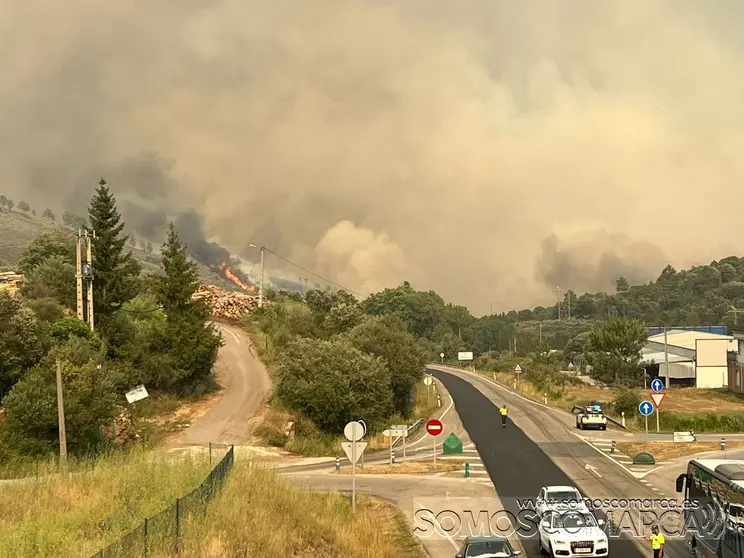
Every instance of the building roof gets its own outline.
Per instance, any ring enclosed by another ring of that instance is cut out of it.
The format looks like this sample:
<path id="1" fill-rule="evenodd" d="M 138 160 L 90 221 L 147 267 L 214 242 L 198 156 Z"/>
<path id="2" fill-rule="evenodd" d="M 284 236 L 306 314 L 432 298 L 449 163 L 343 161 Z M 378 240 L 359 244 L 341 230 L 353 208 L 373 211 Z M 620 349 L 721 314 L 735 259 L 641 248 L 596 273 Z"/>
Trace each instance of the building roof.
<path id="1" fill-rule="evenodd" d="M 696 349 L 696 340 L 721 339 L 726 339 L 730 341 L 732 348 L 729 350 L 738 350 L 738 341 L 729 335 L 724 335 L 705 332 L 678 330 L 669 330 L 667 333 L 667 344 L 678 347 L 694 350 Z M 658 343 L 664 343 L 664 333 L 648 337 L 648 341 Z"/>
<path id="2" fill-rule="evenodd" d="M 665 353 L 662 351 L 660 352 L 655 349 L 647 348 L 642 349 L 642 356 L 645 361 L 652 361 L 656 364 L 661 364 L 665 363 Z M 693 362 L 694 359 L 689 357 L 678 355 L 668 351 L 668 362 L 670 363 Z"/>

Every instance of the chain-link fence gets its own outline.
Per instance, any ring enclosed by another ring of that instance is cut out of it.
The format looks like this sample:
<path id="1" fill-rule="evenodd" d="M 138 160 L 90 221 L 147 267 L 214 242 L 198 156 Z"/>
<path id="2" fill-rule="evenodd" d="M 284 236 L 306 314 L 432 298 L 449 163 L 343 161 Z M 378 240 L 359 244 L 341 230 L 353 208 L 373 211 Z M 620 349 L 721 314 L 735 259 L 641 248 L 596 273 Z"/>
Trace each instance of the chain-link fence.
<path id="1" fill-rule="evenodd" d="M 176 500 L 173 505 L 151 518 L 145 519 L 144 523 L 108 547 L 95 554 L 92 558 L 139 558 L 165 552 L 179 553 L 182 531 L 186 519 L 196 513 L 203 512 L 207 503 L 218 493 L 234 464 L 234 445 L 229 450 L 223 458 L 213 469 L 204 482 L 190 493 Z"/>

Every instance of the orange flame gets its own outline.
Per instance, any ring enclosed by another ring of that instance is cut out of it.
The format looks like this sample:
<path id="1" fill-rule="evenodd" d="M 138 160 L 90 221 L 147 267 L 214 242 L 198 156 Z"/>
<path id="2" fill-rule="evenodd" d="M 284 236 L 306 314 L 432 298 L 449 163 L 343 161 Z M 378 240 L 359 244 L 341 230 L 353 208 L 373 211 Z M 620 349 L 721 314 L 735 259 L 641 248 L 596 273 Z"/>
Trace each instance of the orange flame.
<path id="1" fill-rule="evenodd" d="M 243 282 L 234 274 L 230 268 L 226 263 L 222 263 L 219 267 L 220 271 L 224 273 L 225 277 L 245 290 L 250 291 L 255 291 L 256 287 L 252 285 Z"/>

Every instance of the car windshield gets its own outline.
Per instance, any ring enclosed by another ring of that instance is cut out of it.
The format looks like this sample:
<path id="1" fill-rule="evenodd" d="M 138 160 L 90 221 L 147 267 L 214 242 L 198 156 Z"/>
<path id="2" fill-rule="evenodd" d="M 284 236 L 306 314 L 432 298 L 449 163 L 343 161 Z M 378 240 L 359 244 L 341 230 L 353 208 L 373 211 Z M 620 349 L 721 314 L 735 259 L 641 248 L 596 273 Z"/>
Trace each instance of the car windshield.
<path id="1" fill-rule="evenodd" d="M 483 541 L 483 542 L 469 543 L 465 557 L 467 558 L 471 557 L 488 558 L 512 558 L 513 555 L 509 546 L 505 541 Z"/>
<path id="2" fill-rule="evenodd" d="M 557 491 L 553 492 L 548 492 L 546 496 L 546 500 L 550 503 L 562 503 L 579 502 L 581 499 L 578 493 L 573 491 Z"/>
<path id="3" fill-rule="evenodd" d="M 553 527 L 569 529 L 576 529 L 584 527 L 593 527 L 598 526 L 595 519 L 591 514 L 571 513 L 564 514 L 558 514 L 553 517 Z"/>

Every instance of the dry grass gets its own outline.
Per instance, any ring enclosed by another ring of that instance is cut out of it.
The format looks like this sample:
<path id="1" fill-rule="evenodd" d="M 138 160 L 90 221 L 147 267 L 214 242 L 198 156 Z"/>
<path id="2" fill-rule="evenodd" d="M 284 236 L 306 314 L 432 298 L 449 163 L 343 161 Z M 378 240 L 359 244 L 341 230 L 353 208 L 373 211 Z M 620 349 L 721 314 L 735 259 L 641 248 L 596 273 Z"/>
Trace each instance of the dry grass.
<path id="1" fill-rule="evenodd" d="M 419 462 L 396 463 L 392 465 L 382 465 L 370 466 L 360 469 L 360 463 L 357 464 L 356 473 L 361 474 L 427 474 L 458 471 L 463 469 L 463 464 L 461 463 L 450 461 L 443 462 L 438 460 L 435 468 L 433 461 Z M 350 475 L 352 473 L 350 464 L 341 468 L 339 474 Z"/>
<path id="2" fill-rule="evenodd" d="M 0 265 L 12 265 L 19 261 L 24 249 L 33 239 L 38 234 L 53 227 L 46 219 L 35 218 L 15 211 L 0 210 Z M 44 209 L 37 209 L 37 213 L 41 213 Z"/>
<path id="3" fill-rule="evenodd" d="M 352 514 L 350 499 L 338 494 L 304 491 L 286 484 L 269 471 L 247 466 L 236 466 L 222 492 L 210 505 L 206 514 L 189 520 L 184 530 L 181 558 L 224 558 L 240 556 L 275 556 L 347 558 L 417 558 L 425 556 L 422 549 L 412 536 L 401 512 L 390 504 L 362 495 L 357 495 L 357 512 Z M 153 557 L 162 558 L 173 556 L 169 553 L 152 553 Z"/>
<path id="4" fill-rule="evenodd" d="M 670 387 L 666 392 L 666 396 L 662 404 L 661 410 L 682 415 L 697 415 L 702 408 L 708 413 L 724 414 L 729 413 L 744 413 L 744 398 L 725 389 L 703 389 Z M 590 386 L 568 386 L 559 398 L 548 398 L 549 404 L 569 410 L 575 405 L 587 404 L 592 401 L 607 403 L 615 399 L 616 393 L 615 389 Z M 540 402 L 544 402 L 544 394 L 537 390 L 534 385 L 527 381 L 523 380 L 518 383 L 518 389 L 522 394 Z M 514 374 L 496 372 L 496 380 L 508 386 L 513 387 Z M 641 400 L 649 399 L 650 388 L 636 390 Z M 483 374 L 493 378 L 493 373 L 483 372 Z"/>
<path id="5" fill-rule="evenodd" d="M 673 443 L 671 442 L 636 442 L 632 443 L 618 443 L 616 447 L 618 451 L 622 452 L 632 458 L 640 452 L 648 452 L 652 454 L 657 462 L 673 459 L 684 456 L 688 456 L 699 453 L 714 451 L 720 451 L 720 444 L 715 442 Z M 728 450 L 744 448 L 744 440 L 731 440 L 726 442 L 726 449 Z"/>
<path id="6" fill-rule="evenodd" d="M 204 481 L 210 470 L 208 458 L 194 458 L 175 461 L 147 457 L 139 451 L 129 455 L 106 459 L 88 467 L 75 467 L 78 473 L 47 477 L 6 484 L 0 491 L 0 556 L 19 558 L 67 558 L 71 556 L 90 556 L 136 527 L 149 517 L 174 504 L 176 499 L 193 489 Z"/>

